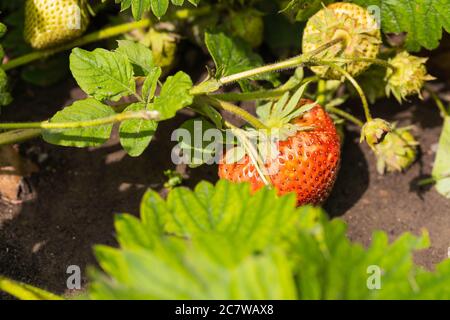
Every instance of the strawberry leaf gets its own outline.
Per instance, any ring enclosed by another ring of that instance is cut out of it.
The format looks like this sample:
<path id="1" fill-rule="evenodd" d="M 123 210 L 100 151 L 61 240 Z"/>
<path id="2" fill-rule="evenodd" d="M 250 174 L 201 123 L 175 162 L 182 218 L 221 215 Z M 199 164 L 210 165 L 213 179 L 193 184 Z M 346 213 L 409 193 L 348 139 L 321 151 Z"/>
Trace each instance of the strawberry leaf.
<path id="1" fill-rule="evenodd" d="M 168 9 L 169 5 L 169 0 L 116 0 L 116 3 L 120 2 L 122 11 L 129 9 L 131 6 L 133 16 L 136 20 L 140 20 L 143 16 L 146 11 L 147 13 L 151 9 L 154 15 L 159 18 L 165 15 Z M 171 3 L 177 6 L 182 6 L 186 0 L 170 0 Z M 201 1 L 199 0 L 188 0 L 189 3 L 196 5 Z"/>
<path id="2" fill-rule="evenodd" d="M 430 50 L 437 47 L 442 37 L 442 28 L 450 33 L 450 7 L 447 0 L 353 0 L 352 2 L 364 7 L 375 5 L 381 9 L 381 22 L 382 30 L 386 33 L 396 33 L 407 32 L 405 47 L 410 51 L 418 51 L 423 47 Z"/>
<path id="3" fill-rule="evenodd" d="M 173 138 L 179 142 L 175 150 L 182 152 L 183 162 L 191 167 L 197 167 L 206 163 L 210 164 L 214 163 L 216 153 L 221 150 L 223 138 L 221 134 L 215 127 L 215 126 L 208 121 L 206 121 L 201 118 L 186 120 L 176 132 L 177 133 Z M 221 135 L 217 136 L 217 132 Z"/>
<path id="4" fill-rule="evenodd" d="M 153 137 L 158 125 L 156 121 L 141 119 L 133 119 L 122 122 L 119 129 L 120 143 L 130 156 L 135 157 L 139 156 L 143 153 L 150 143 Z M 132 111 L 140 111 L 146 109 L 146 105 L 143 103 L 136 103 L 129 106 L 125 109 L 125 112 Z"/>
<path id="5" fill-rule="evenodd" d="M 139 43 L 133 41 L 127 40 L 118 40 L 118 47 L 116 51 L 124 54 L 135 67 L 135 75 L 138 76 L 148 75 L 154 66 L 152 53 L 150 49 L 143 45 Z"/>
<path id="6" fill-rule="evenodd" d="M 436 182 L 436 188 L 438 192 L 448 198 L 450 198 L 450 116 L 446 116 L 444 119 L 444 124 L 439 142 L 439 146 L 437 152 L 432 174 Z"/>
<path id="7" fill-rule="evenodd" d="M 80 147 L 97 146 L 106 142 L 110 137 L 113 124 L 108 124 L 99 126 L 91 127 L 68 129 L 61 129 L 43 130 L 43 136 L 44 140 L 50 143 L 63 146 Z M 88 98 L 88 99 L 77 101 L 72 105 L 65 108 L 54 115 L 50 120 L 51 123 L 64 122 L 73 122 L 95 120 L 100 118 L 104 118 L 115 115 L 114 110 L 110 107 L 92 98 Z"/>
<path id="8" fill-rule="evenodd" d="M 187 106 L 191 105 L 193 101 L 193 97 L 189 92 L 193 85 L 192 81 L 189 76 L 185 73 L 180 71 L 173 76 L 168 77 L 165 82 L 161 89 L 160 95 L 155 99 L 153 108 L 160 112 L 160 120 L 165 120 L 174 117 L 177 111 Z"/>
<path id="9" fill-rule="evenodd" d="M 218 78 L 248 70 L 258 67 L 264 64 L 263 60 L 259 55 L 252 51 L 250 46 L 240 39 L 227 36 L 224 32 L 205 32 L 205 43 L 216 65 L 216 77 Z M 276 83 L 277 75 L 272 73 L 263 75 L 253 78 L 260 80 L 267 80 Z"/>
<path id="10" fill-rule="evenodd" d="M 127 56 L 119 52 L 112 52 L 100 48 L 90 52 L 77 48 L 72 51 L 70 58 L 70 68 L 74 77 L 81 89 L 91 96 L 100 101 L 109 99 L 113 101 L 117 101 L 124 96 L 133 95 L 136 93 L 136 85 L 133 76 L 133 68 Z"/>

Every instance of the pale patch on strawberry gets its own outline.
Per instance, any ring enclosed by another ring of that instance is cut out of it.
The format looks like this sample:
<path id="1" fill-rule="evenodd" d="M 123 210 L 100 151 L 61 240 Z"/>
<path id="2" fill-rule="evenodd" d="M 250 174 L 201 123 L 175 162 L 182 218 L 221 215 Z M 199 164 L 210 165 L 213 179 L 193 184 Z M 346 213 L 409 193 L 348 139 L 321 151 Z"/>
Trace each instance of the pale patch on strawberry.
<path id="1" fill-rule="evenodd" d="M 25 41 L 29 43 L 34 49 L 43 49 L 55 46 L 79 37 L 86 31 L 89 23 L 89 14 L 86 0 L 27 0 L 25 6 L 25 18 L 24 35 Z"/>
<path id="2" fill-rule="evenodd" d="M 376 19 L 370 15 L 369 11 L 357 5 L 349 3 L 334 3 L 319 11 L 312 17 L 309 20 L 304 31 L 302 45 L 303 53 L 311 52 L 329 42 L 336 39 L 343 39 L 343 42 L 335 45 L 317 55 L 316 58 L 326 60 L 331 60 L 335 58 L 351 59 L 354 58 L 365 58 L 372 59 L 377 57 L 381 43 L 381 33 Z M 342 62 L 336 63 L 353 76 L 355 76 L 366 70 L 372 63 L 365 61 L 354 61 L 352 62 Z M 317 66 L 311 68 L 314 72 L 322 77 L 330 79 L 342 79 L 342 74 L 327 66 Z"/>

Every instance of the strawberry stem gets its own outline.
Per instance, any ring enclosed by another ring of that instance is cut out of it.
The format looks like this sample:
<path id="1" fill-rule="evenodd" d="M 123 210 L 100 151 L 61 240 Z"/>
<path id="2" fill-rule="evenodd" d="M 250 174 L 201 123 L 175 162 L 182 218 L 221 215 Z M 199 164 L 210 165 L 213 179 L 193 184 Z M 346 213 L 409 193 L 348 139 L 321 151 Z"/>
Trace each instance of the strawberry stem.
<path id="1" fill-rule="evenodd" d="M 206 97 L 197 97 L 197 101 L 207 104 L 217 109 L 221 110 L 225 110 L 232 113 L 240 118 L 244 120 L 257 129 L 268 129 L 268 127 L 253 115 L 241 108 L 235 105 L 228 102 L 205 96 Z"/>
<path id="2" fill-rule="evenodd" d="M 385 60 L 381 59 L 374 58 L 356 57 L 352 58 L 335 58 L 334 57 L 333 62 L 367 62 L 385 67 L 385 68 L 389 68 L 393 70 L 394 72 L 398 69 L 396 67 Z"/>
<path id="3" fill-rule="evenodd" d="M 346 112 L 338 108 L 330 106 L 326 107 L 327 111 L 335 114 L 359 126 L 360 127 L 361 127 L 365 124 L 363 122 L 349 113 Z"/>
<path id="4" fill-rule="evenodd" d="M 441 117 L 444 118 L 448 116 L 450 116 L 450 112 L 448 111 L 447 110 L 443 103 L 437 95 L 436 93 L 431 90 L 427 88 L 426 89 L 430 94 L 435 103 L 438 108 L 440 112 Z"/>
<path id="5" fill-rule="evenodd" d="M 219 79 L 219 83 L 223 85 L 229 84 L 240 80 L 250 78 L 267 73 L 297 67 L 302 64 L 307 63 L 316 55 L 340 42 L 345 40 L 341 38 L 337 38 L 329 42 L 310 52 L 301 54 L 301 55 L 276 63 L 267 65 L 257 68 L 245 71 L 235 74 L 223 77 Z"/>
<path id="6" fill-rule="evenodd" d="M 315 65 L 323 65 L 328 66 L 334 69 L 339 72 L 353 85 L 361 99 L 365 115 L 367 121 L 371 121 L 372 119 L 368 102 L 364 92 L 360 86 L 357 82 L 346 70 L 341 67 L 330 61 L 316 60 L 312 59 L 311 63 Z"/>
<path id="7" fill-rule="evenodd" d="M 159 113 L 155 111 L 138 111 L 136 112 L 125 112 L 111 116 L 107 117 L 84 121 L 68 122 L 53 122 L 45 121 L 41 122 L 17 123 L 0 123 L 0 129 L 4 129 L 8 130 L 13 129 L 72 129 L 80 128 L 93 127 L 115 123 L 120 122 L 127 120 L 137 119 L 150 120 L 159 120 Z"/>
<path id="8" fill-rule="evenodd" d="M 5 71 L 7 71 L 32 62 L 48 57 L 57 53 L 69 50 L 76 47 L 84 46 L 84 45 L 102 40 L 126 33 L 135 29 L 144 28 L 150 26 L 151 22 L 150 19 L 145 19 L 140 21 L 122 24 L 97 31 L 79 38 L 74 41 L 55 48 L 48 49 L 39 51 L 35 51 L 11 60 L 7 63 L 1 66 L 0 66 Z"/>
<path id="9" fill-rule="evenodd" d="M 312 76 L 303 79 L 300 83 L 294 86 L 284 87 L 279 88 L 271 90 L 264 91 L 244 92 L 234 92 L 215 94 L 211 94 L 210 96 L 217 99 L 229 102 L 240 101 L 268 100 L 280 98 L 285 93 L 292 90 L 307 82 L 313 82 L 318 81 L 319 78 L 316 76 Z"/>
<path id="10" fill-rule="evenodd" d="M 0 134 L 0 145 L 8 145 L 17 143 L 29 140 L 35 138 L 39 137 L 41 135 L 42 131 L 41 129 L 21 129 L 19 130 L 14 130 L 5 132 Z"/>

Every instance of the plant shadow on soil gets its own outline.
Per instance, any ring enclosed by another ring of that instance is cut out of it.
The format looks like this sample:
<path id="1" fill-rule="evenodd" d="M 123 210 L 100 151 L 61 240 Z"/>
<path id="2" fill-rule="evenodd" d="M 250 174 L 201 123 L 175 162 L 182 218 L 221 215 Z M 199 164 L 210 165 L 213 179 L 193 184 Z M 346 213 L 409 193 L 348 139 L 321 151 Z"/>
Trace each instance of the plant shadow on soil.
<path id="1" fill-rule="evenodd" d="M 66 289 L 67 269 L 68 265 L 79 265 L 83 271 L 90 265 L 96 265 L 91 246 L 95 244 L 117 245 L 114 237 L 113 218 L 115 213 L 127 213 L 138 214 L 141 197 L 148 187 L 165 194 L 163 170 L 174 169 L 170 157 L 172 144 L 168 144 L 173 129 L 177 127 L 186 119 L 186 115 L 180 115 L 174 121 L 162 123 L 150 147 L 140 158 L 128 157 L 118 144 L 116 134 L 105 146 L 84 150 L 52 146 L 39 140 L 28 142 L 21 146 L 22 153 L 39 164 L 40 171 L 30 179 L 37 195 L 34 200 L 14 206 L 0 201 L 0 274 L 59 293 L 74 294 Z M 359 144 L 359 132 L 350 126 L 343 149 L 342 165 L 334 190 L 324 207 L 331 217 L 340 217 L 348 223 L 348 235 L 350 239 L 366 245 L 370 244 L 372 231 L 385 230 L 392 239 L 407 231 L 419 234 L 424 227 L 430 232 L 432 246 L 416 255 L 416 262 L 430 269 L 437 263 L 446 257 L 450 239 L 450 202 L 435 191 L 416 187 L 417 178 L 430 175 L 435 154 L 433 147 L 438 141 L 441 125 L 441 121 L 431 101 L 419 104 L 415 100 L 412 106 L 398 106 L 394 101 L 383 101 L 374 106 L 374 115 L 404 125 L 415 124 L 422 150 L 420 160 L 404 173 L 381 176 L 376 172 L 374 156 L 364 144 Z M 73 80 L 68 80 L 42 92 L 34 87 L 26 86 L 25 93 L 17 94 L 16 102 L 5 109 L 1 121 L 30 121 L 48 118 L 63 105 L 67 105 L 81 96 Z M 217 181 L 217 170 L 215 166 L 204 166 L 187 172 L 186 186 L 193 187 L 201 180 Z M 7 295 L 0 293 L 0 299 L 9 299 Z M 359 101 L 347 105 L 355 105 L 359 109 Z M 84 285 L 87 279 L 83 276 Z"/>

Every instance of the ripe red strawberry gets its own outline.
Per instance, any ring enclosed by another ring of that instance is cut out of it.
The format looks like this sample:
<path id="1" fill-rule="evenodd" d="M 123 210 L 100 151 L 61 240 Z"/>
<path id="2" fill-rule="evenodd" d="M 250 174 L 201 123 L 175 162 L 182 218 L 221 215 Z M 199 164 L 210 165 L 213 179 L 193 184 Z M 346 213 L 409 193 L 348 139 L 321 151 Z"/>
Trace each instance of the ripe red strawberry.
<path id="1" fill-rule="evenodd" d="M 303 99 L 296 103 L 294 112 L 301 106 L 308 105 L 312 108 L 301 115 L 290 119 L 286 122 L 281 121 L 282 126 L 288 128 L 294 125 L 306 128 L 311 128 L 311 130 L 299 130 L 290 135 L 284 141 L 278 141 L 278 155 L 264 163 L 265 168 L 270 168 L 274 163 L 279 165 L 276 173 L 268 176 L 280 195 L 292 192 L 297 193 L 297 205 L 310 204 L 320 204 L 328 197 L 336 178 L 340 161 L 340 139 L 332 120 L 322 107 L 310 101 Z M 250 157 L 247 153 L 239 162 L 226 164 L 223 160 L 219 165 L 219 177 L 235 182 L 250 182 L 251 186 L 254 191 L 264 186 L 264 182 Z M 272 127 L 276 127 L 273 114 L 268 118 L 270 119 L 264 122 Z"/>

